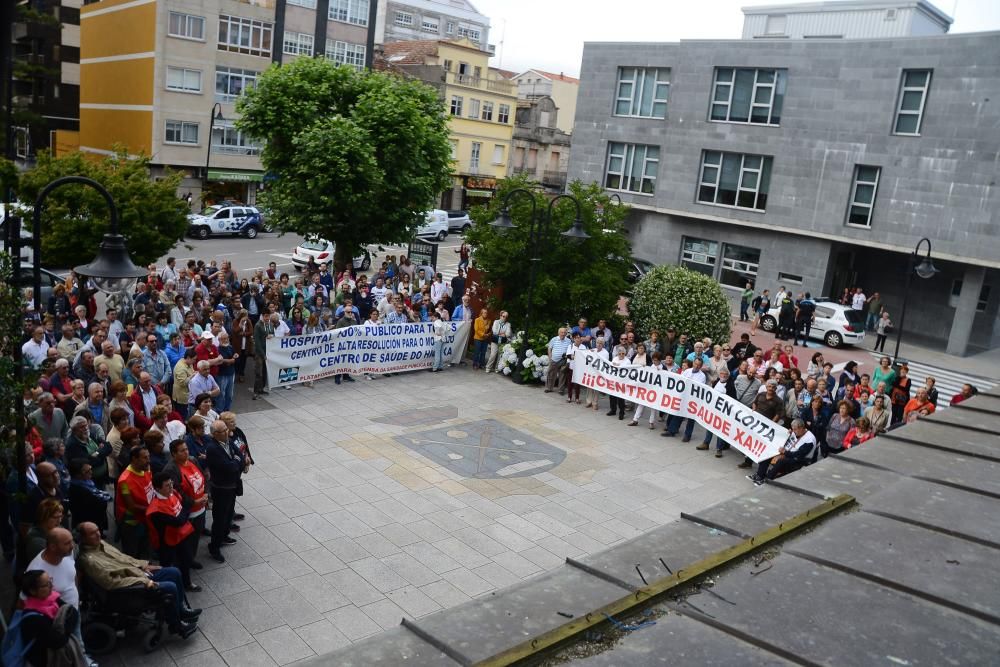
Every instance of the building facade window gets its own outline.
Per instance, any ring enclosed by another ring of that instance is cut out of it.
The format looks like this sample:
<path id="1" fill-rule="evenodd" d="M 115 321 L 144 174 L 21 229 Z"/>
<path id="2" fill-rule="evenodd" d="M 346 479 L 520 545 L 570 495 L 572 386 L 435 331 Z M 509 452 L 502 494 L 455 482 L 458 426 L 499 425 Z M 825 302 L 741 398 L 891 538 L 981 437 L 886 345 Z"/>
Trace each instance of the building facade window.
<path id="1" fill-rule="evenodd" d="M 471 119 L 478 119 L 480 110 L 480 100 L 474 98 L 470 98 L 468 108 L 468 117 Z"/>
<path id="2" fill-rule="evenodd" d="M 851 199 L 848 209 L 847 224 L 861 227 L 870 228 L 872 216 L 880 175 L 880 167 L 874 166 L 856 165 L 853 179 Z"/>
<path id="3" fill-rule="evenodd" d="M 932 76 L 932 70 L 904 70 L 901 79 L 898 104 L 894 126 L 894 134 L 916 136 L 920 134 L 926 100 Z"/>
<path id="4" fill-rule="evenodd" d="M 260 145 L 235 128 L 231 121 L 220 121 L 213 127 L 211 135 L 212 151 L 215 152 L 249 156 L 260 155 Z"/>
<path id="5" fill-rule="evenodd" d="M 493 152 L 492 163 L 494 165 L 504 165 L 504 145 L 500 144 L 495 144 Z"/>
<path id="6" fill-rule="evenodd" d="M 446 34 L 450 35 L 454 34 L 455 28 L 455 23 L 450 21 L 446 22 Z"/>
<path id="7" fill-rule="evenodd" d="M 365 61 L 366 49 L 365 45 L 327 39 L 325 50 L 325 57 L 336 64 L 349 66 L 359 70 L 364 69 Z"/>
<path id="8" fill-rule="evenodd" d="M 316 9 L 317 4 L 316 0 L 287 0 L 287 4 L 291 5 L 295 5 L 303 7 L 310 9 Z"/>
<path id="9" fill-rule="evenodd" d="M 724 285 L 740 289 L 744 289 L 748 282 L 755 284 L 760 260 L 760 249 L 726 243 L 723 249 L 722 268 L 720 273 L 719 282 Z"/>
<path id="10" fill-rule="evenodd" d="M 669 69 L 625 67 L 619 67 L 614 115 L 624 116 L 665 119 L 666 115 L 667 101 L 669 89 Z"/>
<path id="11" fill-rule="evenodd" d="M 413 25 L 414 19 L 413 15 L 409 13 L 400 11 L 396 11 L 394 15 L 395 24 L 408 27 Z"/>
<path id="12" fill-rule="evenodd" d="M 507 104 L 500 104 L 498 108 L 497 122 L 504 124 L 509 124 L 510 106 Z"/>
<path id="13" fill-rule="evenodd" d="M 710 115 L 711 121 L 775 125 L 779 126 L 788 71 L 781 69 L 716 68 Z"/>
<path id="14" fill-rule="evenodd" d="M 171 120 L 167 120 L 165 124 L 165 142 L 173 144 L 198 145 L 199 124 L 194 122 Z"/>
<path id="15" fill-rule="evenodd" d="M 424 32 L 434 34 L 439 34 L 439 23 L 437 19 L 431 18 L 423 17 L 421 21 L 421 30 Z"/>
<path id="16" fill-rule="evenodd" d="M 201 70 L 178 67 L 168 66 L 166 76 L 166 86 L 167 90 L 190 93 L 200 93 L 202 89 L 201 78 Z"/>
<path id="17" fill-rule="evenodd" d="M 467 38 L 471 41 L 475 42 L 479 42 L 481 38 L 481 31 L 477 28 L 469 26 L 464 26 L 460 25 L 457 32 L 458 36 Z"/>
<path id="18" fill-rule="evenodd" d="M 991 290 L 991 286 L 984 283 L 981 287 L 976 306 L 976 312 L 985 312 L 988 306 Z M 952 285 L 951 294 L 949 300 L 949 306 L 953 308 L 958 308 L 964 281 L 961 279 L 954 279 Z"/>
<path id="19" fill-rule="evenodd" d="M 761 211 L 765 211 L 768 194 L 772 160 L 769 156 L 711 151 L 704 151 L 697 200 L 701 203 Z"/>
<path id="20" fill-rule="evenodd" d="M 443 67 L 445 71 L 450 72 L 452 68 L 452 61 L 449 59 L 444 59 L 443 62 Z"/>
<path id="21" fill-rule="evenodd" d="M 482 144 L 479 142 L 471 142 L 470 159 L 470 169 L 474 172 L 478 170 L 480 165 L 480 157 Z"/>
<path id="22" fill-rule="evenodd" d="M 714 241 L 686 237 L 682 240 L 681 265 L 687 268 L 705 275 L 714 278 L 719 254 L 719 243 Z"/>
<path id="23" fill-rule="evenodd" d="M 235 68 L 216 67 L 216 89 L 215 100 L 221 102 L 234 102 L 244 90 L 255 86 L 259 72 Z"/>
<path id="24" fill-rule="evenodd" d="M 228 15 L 220 15 L 218 37 L 218 49 L 251 55 L 266 57 L 270 57 L 272 48 L 273 23 Z"/>
<path id="25" fill-rule="evenodd" d="M 451 115 L 456 116 L 462 116 L 463 101 L 463 97 L 453 95 L 451 99 L 450 110 Z"/>
<path id="26" fill-rule="evenodd" d="M 179 12 L 169 12 L 168 27 L 168 34 L 171 36 L 204 41 L 205 18 L 203 17 Z"/>
<path id="27" fill-rule="evenodd" d="M 646 194 L 653 194 L 658 173 L 659 147 L 647 145 L 609 142 L 605 183 L 605 189 Z"/>
<path id="28" fill-rule="evenodd" d="M 314 36 L 306 33 L 293 32 L 285 31 L 283 41 L 283 53 L 291 55 L 299 55 L 310 56 L 313 54 Z"/>
<path id="29" fill-rule="evenodd" d="M 450 148 L 450 156 L 452 160 L 456 160 L 458 156 L 458 140 L 449 140 Z"/>
<path id="30" fill-rule="evenodd" d="M 493 121 L 494 103 L 491 101 L 484 101 L 482 108 L 482 120 L 487 121 Z"/>
<path id="31" fill-rule="evenodd" d="M 355 25 L 364 26 L 368 26 L 369 0 L 330 0 L 328 11 L 328 20 L 343 22 Z"/>

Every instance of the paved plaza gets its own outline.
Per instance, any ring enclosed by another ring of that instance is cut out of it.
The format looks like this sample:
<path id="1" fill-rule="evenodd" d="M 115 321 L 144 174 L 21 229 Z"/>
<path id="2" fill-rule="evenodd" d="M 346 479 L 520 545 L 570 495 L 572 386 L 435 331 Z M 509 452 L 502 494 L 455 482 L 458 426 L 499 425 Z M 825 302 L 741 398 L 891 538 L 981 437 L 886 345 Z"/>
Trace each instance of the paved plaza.
<path id="1" fill-rule="evenodd" d="M 193 605 L 204 608 L 198 631 L 190 640 L 167 639 L 162 650 L 143 656 L 135 642 L 124 642 L 117 655 L 101 657 L 101 665 L 282 665 L 330 651 L 397 626 L 403 617 L 415 619 L 557 568 L 567 558 L 591 554 L 677 518 L 680 512 L 702 508 L 745 491 L 748 483 L 736 466 L 742 457 L 730 452 L 721 460 L 693 448 L 697 440 L 685 444 L 597 412 L 496 375 L 484 375 L 462 365 L 436 376 L 415 372 L 337 386 L 330 380 L 273 392 L 262 401 L 239 400 L 240 423 L 250 439 L 256 465 L 246 479 L 240 510 L 247 515 L 236 545 L 224 549 L 227 563 L 219 565 L 201 553 L 205 569 L 195 574 L 205 591 L 190 596 Z"/>

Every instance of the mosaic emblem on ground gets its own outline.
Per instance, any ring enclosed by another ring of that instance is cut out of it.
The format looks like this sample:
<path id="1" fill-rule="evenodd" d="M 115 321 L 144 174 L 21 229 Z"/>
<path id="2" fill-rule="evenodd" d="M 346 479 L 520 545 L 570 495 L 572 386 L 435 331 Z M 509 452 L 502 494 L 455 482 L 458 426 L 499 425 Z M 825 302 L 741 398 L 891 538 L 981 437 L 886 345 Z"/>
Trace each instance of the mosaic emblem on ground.
<path id="1" fill-rule="evenodd" d="M 565 460 L 566 452 L 531 435 L 513 428 L 497 420 L 487 419 L 458 425 L 452 425 L 395 437 L 396 441 L 466 478 L 509 478 L 527 476 L 551 470 Z"/>

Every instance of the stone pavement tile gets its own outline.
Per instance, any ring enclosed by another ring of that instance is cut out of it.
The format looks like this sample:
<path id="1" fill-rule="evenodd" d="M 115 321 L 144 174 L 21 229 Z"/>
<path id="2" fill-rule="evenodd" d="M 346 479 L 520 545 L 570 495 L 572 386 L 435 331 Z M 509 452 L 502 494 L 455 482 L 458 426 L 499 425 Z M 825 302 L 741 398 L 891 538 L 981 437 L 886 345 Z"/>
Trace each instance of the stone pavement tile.
<path id="1" fill-rule="evenodd" d="M 298 558 L 309 568 L 319 574 L 325 574 L 345 568 L 346 564 L 328 549 L 322 546 L 318 548 L 299 552 Z"/>
<path id="2" fill-rule="evenodd" d="M 226 663 L 230 667 L 275 667 L 276 663 L 271 658 L 256 642 L 226 651 L 221 654 Z"/>
<path id="3" fill-rule="evenodd" d="M 563 537 L 562 540 L 577 548 L 581 554 L 588 554 L 595 553 L 604 549 L 605 545 L 599 541 L 582 532 L 575 532 Z M 538 543 L 544 547 L 548 548 L 544 542 L 541 541 Z"/>
<path id="4" fill-rule="evenodd" d="M 276 525 L 269 528 L 272 534 L 280 540 L 286 546 L 286 550 L 291 550 L 296 551 L 319 547 L 321 545 L 301 527 L 294 523 L 290 523 Z"/>
<path id="5" fill-rule="evenodd" d="M 424 565 L 411 555 L 406 553 L 398 553 L 382 558 L 382 562 L 413 585 L 418 587 L 440 579 L 440 576 Z"/>
<path id="6" fill-rule="evenodd" d="M 481 512 L 471 507 L 466 507 L 452 512 L 455 516 L 461 519 L 474 528 L 480 529 L 493 523 L 493 519 Z"/>
<path id="7" fill-rule="evenodd" d="M 535 546 L 520 553 L 520 555 L 537 565 L 544 570 L 548 570 L 556 567 L 564 563 L 565 559 L 551 553 L 544 548 L 539 546 Z"/>
<path id="8" fill-rule="evenodd" d="M 614 516 L 637 530 L 644 532 L 657 527 L 662 524 L 647 518 L 634 511 L 629 510 L 625 512 L 619 512 Z"/>
<path id="9" fill-rule="evenodd" d="M 367 501 L 363 501 L 353 504 L 344 506 L 343 509 L 349 512 L 358 519 L 362 521 L 373 528 L 378 528 L 395 522 L 390 516 L 379 510 Z"/>
<path id="10" fill-rule="evenodd" d="M 408 615 L 394 603 L 388 599 L 384 599 L 364 606 L 360 609 L 381 627 L 386 630 L 399 626 L 403 617 Z"/>
<path id="11" fill-rule="evenodd" d="M 214 593 L 221 598 L 225 598 L 238 593 L 250 590 L 249 584 L 234 570 L 227 565 L 213 570 L 209 576 L 205 576 L 203 579 Z"/>
<path id="12" fill-rule="evenodd" d="M 416 534 L 400 523 L 393 523 L 376 529 L 378 533 L 398 547 L 403 547 L 421 541 L 421 537 Z"/>
<path id="13" fill-rule="evenodd" d="M 519 552 L 534 546 L 534 542 L 520 535 L 506 526 L 496 523 L 482 528 L 482 533 L 496 541 L 508 549 L 515 552 Z"/>
<path id="14" fill-rule="evenodd" d="M 193 575 L 192 580 L 202 586 L 202 591 L 196 593 L 192 592 L 185 593 L 189 603 L 194 608 L 200 608 L 204 609 L 210 607 L 223 604 L 221 598 L 217 596 L 208 584 L 208 577 L 212 576 L 205 571 L 207 570 L 203 570 Z"/>
<path id="15" fill-rule="evenodd" d="M 264 601 L 256 591 L 250 590 L 223 599 L 226 606 L 245 629 L 252 635 L 284 624 L 282 617 Z"/>
<path id="16" fill-rule="evenodd" d="M 334 484 L 350 488 L 360 485 L 366 481 L 342 465 L 334 465 L 325 469 L 326 475 Z M 337 496 L 331 495 L 334 500 L 337 500 Z"/>
<path id="17" fill-rule="evenodd" d="M 456 497 L 436 488 L 431 488 L 420 492 L 420 494 L 443 509 L 449 510 L 460 509 L 466 505 Z"/>
<path id="18" fill-rule="evenodd" d="M 255 526 L 241 530 L 237 539 L 247 545 L 258 554 L 263 557 L 269 556 L 289 550 L 290 546 L 285 544 L 268 529 L 263 526 Z"/>
<path id="19" fill-rule="evenodd" d="M 414 618 L 418 618 L 442 609 L 441 605 L 435 601 L 417 587 L 411 586 L 410 586 L 387 593 L 387 597 L 409 615 Z"/>
<path id="20" fill-rule="evenodd" d="M 286 551 L 275 555 L 268 556 L 265 560 L 277 574 L 285 580 L 307 574 L 315 570 L 295 553 L 290 551 Z"/>
<path id="21" fill-rule="evenodd" d="M 336 557 L 345 562 L 349 562 L 367 557 L 369 553 L 352 539 L 348 537 L 343 537 L 336 539 L 323 542 L 323 546 L 333 553 Z"/>
<path id="22" fill-rule="evenodd" d="M 382 628 L 358 607 L 350 605 L 327 613 L 326 617 L 334 627 L 352 642 L 382 631 Z"/>
<path id="23" fill-rule="evenodd" d="M 351 640 L 333 626 L 330 621 L 325 618 L 312 624 L 295 629 L 296 634 L 309 645 L 312 650 L 318 655 L 323 655 L 350 644 Z"/>
<path id="24" fill-rule="evenodd" d="M 359 607 L 384 598 L 384 595 L 364 578 L 352 569 L 348 568 L 324 576 L 325 581 L 334 587 L 339 594 L 351 603 Z"/>
<path id="25" fill-rule="evenodd" d="M 549 535 L 547 531 L 541 528 L 537 525 L 524 519 L 523 517 L 512 514 L 498 518 L 498 523 L 508 528 L 517 534 L 532 541 L 536 541 Z M 532 511 L 529 508 L 528 512 Z"/>
<path id="26" fill-rule="evenodd" d="M 259 595 L 273 611 L 279 615 L 285 625 L 295 628 L 314 622 L 323 616 L 294 586 L 289 585 L 279 588 L 265 591 Z"/>
<path id="27" fill-rule="evenodd" d="M 311 656 L 315 654 L 308 644 L 288 626 L 283 626 L 261 633 L 256 636 L 257 641 L 278 665 L 284 665 Z"/>
<path id="28" fill-rule="evenodd" d="M 464 542 L 454 537 L 452 537 L 434 543 L 435 547 L 463 565 L 467 567 L 477 567 L 490 561 L 486 556 Z"/>
<path id="29" fill-rule="evenodd" d="M 568 557 L 575 558 L 585 554 L 584 551 L 561 538 L 554 536 L 549 536 L 538 541 L 537 545 L 558 556 L 563 558 Z"/>
<path id="30" fill-rule="evenodd" d="M 409 524 L 420 520 L 422 516 L 411 508 L 408 507 L 394 497 L 389 497 L 371 503 L 376 508 L 392 518 L 400 524 Z"/>
<path id="31" fill-rule="evenodd" d="M 202 632 L 198 631 L 186 640 L 168 634 L 162 644 L 164 651 L 175 661 L 187 655 L 215 649 Z M 129 643 L 127 648 L 123 643 L 119 643 L 119 654 L 123 657 L 127 656 L 131 650 L 141 651 L 137 643 Z M 106 662 L 102 655 L 102 663 Z"/>
<path id="32" fill-rule="evenodd" d="M 530 577 L 543 571 L 539 566 L 517 553 L 509 551 L 497 555 L 492 558 L 493 561 L 511 572 L 515 575 L 522 579 Z"/>
<path id="33" fill-rule="evenodd" d="M 314 539 L 320 542 L 335 539 L 344 535 L 344 533 L 330 523 L 320 513 L 311 513 L 294 517 L 293 522 L 304 530 Z"/>
<path id="34" fill-rule="evenodd" d="M 547 533 L 558 536 L 563 536 L 573 532 L 573 528 L 555 519 L 550 515 L 540 511 L 533 511 L 523 515 L 522 518 L 534 524 Z"/>
<path id="35" fill-rule="evenodd" d="M 284 498 L 274 499 L 271 504 L 290 518 L 308 514 L 314 511 L 297 496 L 290 496 Z"/>
<path id="36" fill-rule="evenodd" d="M 494 562 L 471 570 L 473 574 L 476 574 L 488 582 L 497 589 L 501 589 L 521 582 L 521 578 Z"/>
<path id="37" fill-rule="evenodd" d="M 429 542 L 435 542 L 449 537 L 450 533 L 428 519 L 421 519 L 421 520 L 408 524 L 407 528 L 423 540 Z"/>
<path id="38" fill-rule="evenodd" d="M 327 578 L 317 574 L 311 574 L 289 580 L 289 582 L 318 612 L 323 613 L 350 603 Z M 333 576 L 338 573 L 333 573 L 325 576 Z"/>
<path id="39" fill-rule="evenodd" d="M 320 515 L 340 509 L 340 505 L 327 495 L 323 493 L 318 493 L 303 497 L 301 501 L 311 508 L 311 511 Z"/>
<path id="40" fill-rule="evenodd" d="M 415 491 L 408 490 L 393 495 L 393 498 L 402 504 L 406 507 L 423 516 L 440 510 L 441 508 L 429 499 Z"/>
<path id="41" fill-rule="evenodd" d="M 491 590 L 495 587 L 478 575 L 463 567 L 460 568 L 444 573 L 442 577 L 457 588 L 462 592 L 470 597 L 475 597 Z"/>
<path id="42" fill-rule="evenodd" d="M 449 511 L 440 510 L 425 515 L 425 519 L 431 522 L 441 529 L 449 533 L 469 527 L 467 523 Z"/>
<path id="43" fill-rule="evenodd" d="M 486 535 L 476 528 L 471 527 L 454 532 L 453 536 L 468 545 L 487 558 L 494 556 L 506 550 L 502 545 Z"/>
<path id="44" fill-rule="evenodd" d="M 637 529 L 618 518 L 614 518 L 599 525 L 616 534 L 625 539 L 629 539 L 641 535 L 643 531 Z"/>
<path id="45" fill-rule="evenodd" d="M 271 478 L 248 478 L 245 485 L 267 499 L 272 503 L 277 499 L 289 497 L 293 495 L 291 492 L 276 480 Z"/>
<path id="46" fill-rule="evenodd" d="M 371 503 L 390 497 L 384 491 L 367 481 L 351 488 L 351 489 L 363 502 Z M 383 474 L 370 468 L 363 462 L 355 462 L 369 472 L 377 477 Z M 352 464 L 345 464 L 346 467 Z"/>
<path id="47" fill-rule="evenodd" d="M 374 556 L 380 558 L 399 552 L 400 548 L 381 534 L 377 533 L 356 537 L 354 541 L 361 546 Z"/>
<path id="48" fill-rule="evenodd" d="M 495 502 L 481 496 L 475 493 L 468 493 L 458 497 L 462 501 L 467 503 L 471 507 L 493 519 L 500 517 L 509 513 L 507 509 Z"/>
<path id="49" fill-rule="evenodd" d="M 263 562 L 262 557 L 239 536 L 243 534 L 242 528 L 240 533 L 231 533 L 237 539 L 237 543 L 226 547 L 223 550 L 227 566 L 236 569 Z M 217 565 L 208 555 L 207 549 L 208 539 L 203 537 L 201 541 L 199 559 L 206 568 L 202 570 L 207 578 L 212 578 L 210 573 L 215 569 L 209 567 L 209 563 Z M 247 527 L 247 530 L 252 531 L 256 528 L 264 528 L 261 526 Z"/>
<path id="50" fill-rule="evenodd" d="M 268 526 L 286 522 L 290 519 L 274 505 L 270 504 L 264 505 L 248 510 L 248 514 L 258 521 L 258 523 L 264 526 Z"/>
<path id="51" fill-rule="evenodd" d="M 225 605 L 220 605 L 203 610 L 199 620 L 199 629 L 217 651 L 222 652 L 252 642 L 253 638 Z"/>
<path id="52" fill-rule="evenodd" d="M 565 525 L 574 528 L 588 521 L 588 519 L 566 508 L 561 502 L 555 501 L 551 501 L 539 506 L 538 510 Z"/>
<path id="53" fill-rule="evenodd" d="M 237 572 L 250 586 L 254 590 L 258 592 L 281 587 L 286 585 L 286 580 L 282 577 L 267 563 L 262 563 L 237 570 Z"/>
<path id="54" fill-rule="evenodd" d="M 395 572 L 387 565 L 377 558 L 372 557 L 351 562 L 348 566 L 378 590 L 383 593 L 405 587 L 409 582 Z"/>
<path id="55" fill-rule="evenodd" d="M 448 581 L 441 580 L 423 586 L 420 590 L 422 591 L 445 609 L 458 605 L 471 599 L 470 597 L 461 591 Z"/>
<path id="56" fill-rule="evenodd" d="M 210 649 L 199 653 L 195 653 L 181 658 L 175 661 L 176 667 L 226 667 L 226 664 L 220 654 L 214 650 Z"/>
<path id="57" fill-rule="evenodd" d="M 447 555 L 430 543 L 426 542 L 421 542 L 404 547 L 403 551 L 413 557 L 419 562 L 437 574 L 440 574 L 460 567 L 460 563 Z"/>
<path id="58" fill-rule="evenodd" d="M 343 509 L 338 511 L 327 514 L 324 518 L 342 532 L 346 537 L 355 538 L 364 535 L 373 533 L 374 529 L 364 522 L 355 516 L 352 512 Z"/>

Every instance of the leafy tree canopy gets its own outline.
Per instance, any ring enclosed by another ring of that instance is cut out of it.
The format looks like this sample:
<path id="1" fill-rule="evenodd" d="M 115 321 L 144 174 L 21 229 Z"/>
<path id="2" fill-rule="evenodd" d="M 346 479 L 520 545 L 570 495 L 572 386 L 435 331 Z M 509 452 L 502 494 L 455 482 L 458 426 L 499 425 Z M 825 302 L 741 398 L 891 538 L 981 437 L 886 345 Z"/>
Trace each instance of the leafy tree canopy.
<path id="1" fill-rule="evenodd" d="M 439 193 L 449 186 L 451 169 L 449 132 L 443 106 L 434 89 L 422 83 L 379 72 L 362 72 L 321 59 L 300 58 L 291 63 L 270 69 L 238 100 L 238 127 L 252 136 L 267 139 L 261 157 L 266 170 L 276 177 L 261 194 L 260 199 L 277 229 L 330 240 L 336 244 L 335 264 L 341 269 L 360 245 L 399 243 L 410 240 Z"/>
<path id="2" fill-rule="evenodd" d="M 662 332 L 673 326 L 678 333 L 684 333 L 697 339 L 708 337 L 715 341 L 728 341 L 731 334 L 731 312 L 729 304 L 718 282 L 707 276 L 683 267 L 663 265 L 655 268 L 645 275 L 636 285 L 628 306 L 630 314 L 639 330 L 645 332 L 655 328 Z"/>
<path id="3" fill-rule="evenodd" d="M 590 238 L 582 241 L 570 240 L 560 234 L 572 227 L 577 212 L 571 201 L 561 199 L 554 204 L 551 225 L 542 227 L 529 337 L 532 341 L 537 336 L 551 337 L 559 326 L 586 316 L 591 321 L 612 316 L 625 289 L 631 250 L 621 224 L 629 207 L 612 203 L 597 184 L 584 185 L 578 181 L 570 184 L 569 193 L 580 201 L 583 225 Z M 538 210 L 537 221 L 547 217 L 550 197 L 537 190 L 537 186 L 522 175 L 503 181 L 489 206 L 475 208 L 472 212 L 474 224 L 465 237 L 474 249 L 475 266 L 484 271 L 491 286 L 502 286 L 502 301 L 491 305 L 508 309 L 515 327 L 524 326 L 532 252 L 529 240 L 531 200 L 526 194 L 513 195 L 509 202 L 509 209 L 516 228 L 502 232 L 488 224 L 498 217 L 507 194 L 517 188 L 530 189 Z"/>
<path id="4" fill-rule="evenodd" d="M 175 195 L 180 179 L 180 174 L 169 174 L 158 180 L 150 180 L 147 156 L 129 156 L 121 150 L 114 155 L 98 160 L 78 152 L 57 158 L 40 153 L 36 167 L 22 174 L 18 186 L 18 197 L 26 205 L 32 205 L 38 194 L 49 182 L 64 176 L 77 175 L 89 177 L 101 184 L 109 191 L 117 206 L 119 215 L 119 231 L 126 239 L 130 254 L 135 264 L 141 266 L 155 261 L 170 250 L 186 231 L 188 206 Z M 110 217 L 105 201 L 97 191 L 87 186 L 71 184 L 57 188 L 45 199 L 41 221 L 42 262 L 49 265 L 67 267 L 89 262 L 95 257 L 104 234 L 109 231 Z"/>

